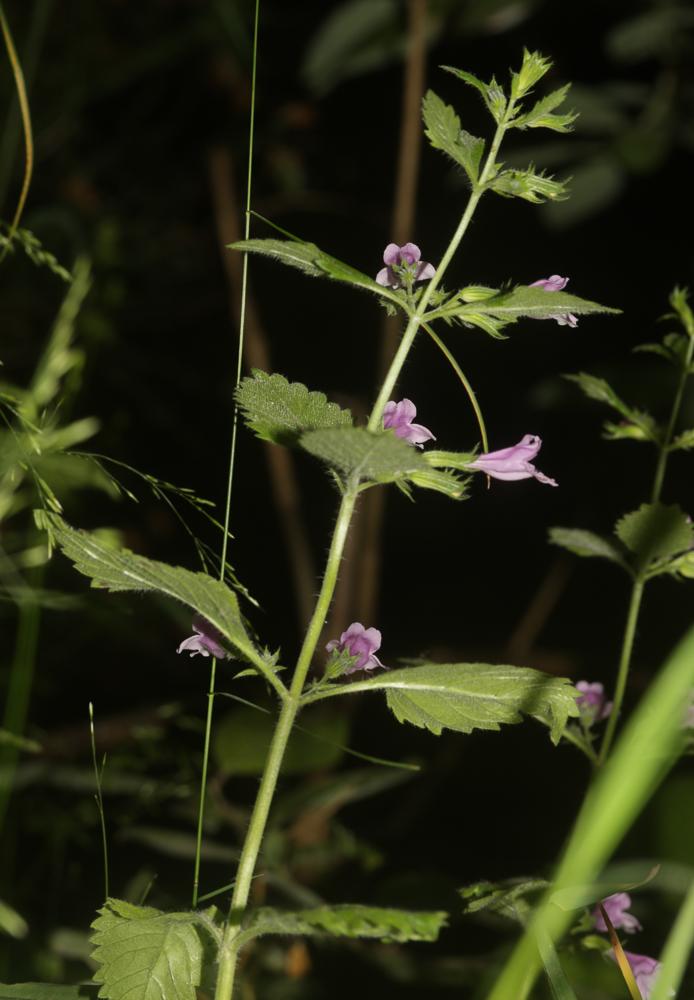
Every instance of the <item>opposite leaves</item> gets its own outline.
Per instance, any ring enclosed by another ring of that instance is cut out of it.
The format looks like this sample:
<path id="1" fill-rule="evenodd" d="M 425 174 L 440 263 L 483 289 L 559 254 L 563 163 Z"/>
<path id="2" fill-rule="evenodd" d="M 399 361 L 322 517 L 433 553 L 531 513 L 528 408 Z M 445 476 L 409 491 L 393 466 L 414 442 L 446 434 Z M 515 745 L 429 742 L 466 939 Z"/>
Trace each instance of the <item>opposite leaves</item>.
<path id="1" fill-rule="evenodd" d="M 203 947 L 198 931 L 189 913 L 165 913 L 149 907 L 138 907 L 120 900 L 109 899 L 92 925 L 93 958 L 100 965 L 93 979 L 102 985 L 97 996 L 114 1000 L 196 1000 L 196 988 L 201 982 Z"/>
<path id="2" fill-rule="evenodd" d="M 205 574 L 151 560 L 127 550 L 108 547 L 87 532 L 70 527 L 62 518 L 54 514 L 44 514 L 45 526 L 61 550 L 74 564 L 78 571 L 91 579 L 93 587 L 117 591 L 157 592 L 180 601 L 206 618 L 241 655 L 255 663 L 261 655 L 253 646 L 243 624 L 236 595 L 223 583 Z"/>
<path id="3" fill-rule="evenodd" d="M 615 533 L 628 549 L 633 553 L 638 569 L 649 572 L 649 575 L 670 570 L 668 562 L 677 556 L 688 552 L 694 544 L 694 530 L 689 519 L 678 505 L 646 504 L 621 518 L 615 526 Z"/>
<path id="4" fill-rule="evenodd" d="M 270 375 L 255 369 L 252 377 L 244 378 L 237 389 L 236 397 L 246 423 L 261 439 L 287 445 L 296 444 L 303 433 L 314 430 L 322 430 L 353 425 L 350 412 L 329 401 L 323 393 L 308 390 L 302 383 L 291 383 L 278 373 Z"/>

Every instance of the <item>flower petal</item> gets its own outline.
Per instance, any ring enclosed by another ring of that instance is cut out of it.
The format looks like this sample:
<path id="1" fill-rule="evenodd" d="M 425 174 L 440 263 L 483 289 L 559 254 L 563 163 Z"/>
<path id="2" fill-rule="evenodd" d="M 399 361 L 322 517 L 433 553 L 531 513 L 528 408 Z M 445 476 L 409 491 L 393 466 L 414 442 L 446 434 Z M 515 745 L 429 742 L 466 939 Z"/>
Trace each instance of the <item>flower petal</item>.
<path id="1" fill-rule="evenodd" d="M 409 242 L 399 247 L 400 262 L 404 264 L 413 264 L 419 261 L 421 257 L 421 249 L 415 244 Z"/>
<path id="2" fill-rule="evenodd" d="M 421 262 L 418 267 L 416 272 L 415 281 L 419 281 L 428 280 L 434 277 L 436 271 L 433 265 L 428 262 Z"/>
<path id="3" fill-rule="evenodd" d="M 384 250 L 383 260 L 386 265 L 396 265 L 400 263 L 400 253 L 401 249 L 396 243 L 389 243 Z"/>

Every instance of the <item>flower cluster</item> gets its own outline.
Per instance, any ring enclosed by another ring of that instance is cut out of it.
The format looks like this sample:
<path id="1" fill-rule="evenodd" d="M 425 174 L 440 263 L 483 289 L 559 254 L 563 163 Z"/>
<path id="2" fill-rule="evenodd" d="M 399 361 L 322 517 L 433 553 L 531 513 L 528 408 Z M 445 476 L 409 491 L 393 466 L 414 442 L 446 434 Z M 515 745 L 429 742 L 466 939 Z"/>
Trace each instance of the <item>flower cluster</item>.
<path id="1" fill-rule="evenodd" d="M 601 905 L 615 929 L 621 929 L 629 934 L 642 930 L 642 926 L 636 917 L 628 911 L 631 905 L 631 896 L 625 892 L 620 892 L 612 895 L 602 901 Z M 650 996 L 661 966 L 660 962 L 648 956 L 630 952 L 625 949 L 624 953 L 632 970 L 635 980 L 643 999 L 647 1000 Z M 600 904 L 592 912 L 595 930 L 606 934 L 608 928 L 602 913 Z M 614 951 L 610 955 L 614 959 Z"/>

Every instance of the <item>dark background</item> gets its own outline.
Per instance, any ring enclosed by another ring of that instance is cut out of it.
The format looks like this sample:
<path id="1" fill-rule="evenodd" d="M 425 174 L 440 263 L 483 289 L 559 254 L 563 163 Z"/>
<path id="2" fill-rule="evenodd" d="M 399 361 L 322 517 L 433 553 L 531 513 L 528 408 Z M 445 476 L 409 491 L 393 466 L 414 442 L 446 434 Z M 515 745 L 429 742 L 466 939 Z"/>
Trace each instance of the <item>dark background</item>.
<path id="1" fill-rule="evenodd" d="M 559 375 L 584 369 L 608 377 L 623 396 L 659 415 L 667 412 L 674 373 L 659 359 L 630 351 L 669 329 L 658 324 L 673 285 L 692 283 L 692 25 L 673 3 L 431 3 L 439 29 L 431 40 L 426 83 L 455 106 L 466 129 L 487 136 L 490 124 L 476 93 L 436 68 L 445 63 L 504 80 L 525 46 L 552 56 L 554 67 L 541 89 L 577 82 L 575 106 L 584 112 L 573 136 L 534 132 L 512 135 L 501 159 L 543 165 L 575 178 L 577 202 L 543 208 L 487 195 L 447 278 L 447 284 L 529 282 L 554 273 L 570 276 L 570 292 L 623 309 L 622 316 L 583 318 L 577 330 L 523 319 L 501 343 L 473 329 L 443 332 L 478 393 L 493 448 L 535 432 L 545 442 L 536 464 L 561 486 L 473 481 L 471 499 L 457 505 L 436 494 L 418 495 L 414 506 L 393 489 L 388 495 L 379 617 L 384 662 L 420 655 L 453 661 L 516 662 L 611 685 L 629 587 L 612 566 L 563 558 L 547 544 L 547 528 L 556 523 L 608 532 L 618 515 L 648 499 L 655 458 L 647 445 L 601 439 L 602 411 Z M 21 54 L 38 32 L 30 96 L 38 157 L 24 223 L 68 266 L 82 253 L 92 261 L 93 287 L 76 328 L 86 364 L 69 416 L 98 415 L 102 431 L 88 446 L 213 500 L 223 510 L 238 332 L 218 243 L 210 176 L 211 151 L 225 149 L 234 165 L 233 193 L 242 204 L 246 163 L 252 11 L 247 3 L 182 0 L 46 3 L 9 0 L 5 7 Z M 372 863 L 356 850 L 310 881 L 325 898 L 456 908 L 453 890 L 463 882 L 544 871 L 556 856 L 586 786 L 587 768 L 572 747 L 553 748 L 536 724 L 463 738 L 402 729 L 378 703 L 352 703 L 350 745 L 366 753 L 425 762 L 424 776 L 347 810 L 344 825 L 382 857 Z M 187 906 L 189 856 L 119 840 L 117 831 L 137 823 L 191 833 L 207 670 L 200 660 L 176 659 L 175 646 L 188 631 L 187 615 L 147 600 L 91 594 L 59 556 L 48 570 L 53 585 L 80 594 L 78 610 L 43 615 L 29 733 L 47 743 L 46 760 L 89 776 L 85 705 L 93 699 L 98 718 L 126 721 L 110 749 L 123 772 L 190 790 L 187 798 L 113 798 L 112 892 L 121 896 L 138 871 L 158 872 L 153 905 Z M 374 67 L 317 82 L 306 77 L 307 53 L 335 3 L 262 0 L 253 205 L 263 216 L 374 275 L 391 234 L 390 218 L 400 120 L 402 61 L 389 53 L 406 29 L 405 4 L 377 43 Z M 84 928 L 102 897 L 98 833 L 90 791 L 44 778 L 17 790 L 5 833 L 3 895 L 31 921 L 30 938 L 5 950 L 3 976 L 13 979 L 88 975 L 78 956 L 55 944 L 55 929 Z M 250 288 L 278 371 L 365 413 L 374 398 L 382 311 L 370 297 L 253 259 Z M 272 504 L 261 444 L 241 432 L 232 507 L 230 560 L 263 609 L 247 611 L 262 641 L 291 661 L 300 639 L 287 557 Z M 16 255 L 3 264 L 2 356 L 6 378 L 26 383 L 65 290 L 59 279 Z M 115 526 L 131 549 L 195 568 L 195 550 L 173 514 L 134 479 L 139 505 L 85 492 L 65 500 L 66 517 L 83 527 Z M 440 354 L 422 339 L 401 378 L 398 396 L 410 396 L 443 448 L 467 450 L 479 440 L 469 404 Z M 413 238 L 428 261 L 440 258 L 465 203 L 465 187 L 443 157 L 424 148 Z M 635 696 L 692 620 L 690 587 L 666 580 L 651 586 L 640 624 L 632 675 Z M 693 861 L 680 820 L 691 793 L 691 766 L 677 772 L 683 797 L 658 800 L 627 843 L 626 856 L 658 855 Z M 334 487 L 306 457 L 296 457 L 309 535 L 320 566 L 337 503 Z M 674 456 L 663 498 L 692 510 L 691 457 Z M 508 643 L 548 574 L 550 595 L 531 645 Z M 3 217 L 10 218 L 20 181 L 21 151 L 7 126 Z M 457 923 L 443 950 L 457 956 L 491 946 L 498 939 Z M 373 996 L 400 995 L 398 985 L 360 953 L 364 982 L 376 975 Z M 317 952 L 315 977 L 279 996 L 319 996 L 326 958 Z M 226 784 L 228 800 L 247 807 L 255 784 L 251 777 Z M 153 722 L 160 704 L 175 703 L 187 726 Z M 208 887 L 228 881 L 229 863 L 204 871 Z M 11 607 L 3 607 L 2 627 L 10 651 L 15 627 Z M 3 108 L 11 106 L 11 77 L 2 66 Z M 656 28 L 627 32 L 638 17 L 655 17 Z M 193 525 L 215 547 L 220 541 L 200 520 Z M 219 819 L 219 842 L 234 838 Z M 248 680 L 244 697 L 262 697 Z M 273 235 L 256 219 L 253 234 Z M 132 718 L 144 712 L 144 736 Z"/>

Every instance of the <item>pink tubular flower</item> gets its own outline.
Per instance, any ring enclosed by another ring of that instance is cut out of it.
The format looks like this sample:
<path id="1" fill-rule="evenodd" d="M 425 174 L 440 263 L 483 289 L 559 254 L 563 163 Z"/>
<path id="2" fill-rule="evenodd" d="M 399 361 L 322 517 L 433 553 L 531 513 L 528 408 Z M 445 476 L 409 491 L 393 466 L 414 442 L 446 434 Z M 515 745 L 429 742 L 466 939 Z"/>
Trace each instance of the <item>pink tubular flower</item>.
<path id="1" fill-rule="evenodd" d="M 596 682 L 580 681 L 575 685 L 580 694 L 576 701 L 584 725 L 589 726 L 606 718 L 611 714 L 613 703 L 606 700 L 602 683 Z"/>
<path id="2" fill-rule="evenodd" d="M 539 287 L 546 291 L 551 292 L 560 291 L 565 288 L 569 280 L 567 277 L 562 277 L 558 275 L 553 275 L 546 279 L 540 279 L 530 284 L 530 287 Z M 552 316 L 559 325 L 567 325 L 574 329 L 578 324 L 578 320 L 576 316 L 570 313 L 561 313 Z"/>
<path id="3" fill-rule="evenodd" d="M 533 477 L 542 483 L 556 487 L 558 483 L 535 468 L 531 461 L 538 453 L 542 444 L 541 437 L 534 435 L 525 435 L 517 444 L 511 447 L 479 455 L 467 468 L 480 471 L 485 473 L 493 478 L 510 481 L 515 481 Z"/>
<path id="4" fill-rule="evenodd" d="M 433 277 L 436 269 L 429 263 L 421 260 L 421 252 L 419 247 L 412 243 L 407 243 L 401 246 L 390 242 L 383 253 L 383 260 L 386 266 L 379 271 L 375 279 L 380 285 L 397 289 L 404 283 L 408 284 L 407 277 L 412 282 L 427 280 Z"/>
<path id="5" fill-rule="evenodd" d="M 398 402 L 392 401 L 387 402 L 384 409 L 383 422 L 384 429 L 392 429 L 396 435 L 409 443 L 421 448 L 424 442 L 431 440 L 436 440 L 432 432 L 424 426 L 412 422 L 417 413 L 417 409 L 412 401 L 406 398 Z"/>
<path id="6" fill-rule="evenodd" d="M 200 655 L 207 657 L 211 655 L 219 659 L 227 658 L 228 654 L 222 645 L 222 637 L 218 630 L 207 621 L 203 616 L 197 614 L 193 617 L 192 626 L 195 634 L 182 641 L 177 650 L 178 654 L 186 650 L 191 656 Z"/>
<path id="7" fill-rule="evenodd" d="M 374 627 L 366 628 L 360 623 L 356 622 L 351 624 L 347 630 L 342 633 L 339 640 L 331 640 L 326 646 L 327 652 L 345 652 L 351 656 L 358 656 L 357 662 L 346 672 L 350 673 L 360 670 L 369 670 L 384 666 L 374 654 L 380 648 L 382 639 L 381 632 Z"/>
<path id="8" fill-rule="evenodd" d="M 633 933 L 642 929 L 642 925 L 634 915 L 627 912 L 632 903 L 629 893 L 621 892 L 612 895 L 603 900 L 602 904 L 614 928 L 621 928 L 627 933 Z M 598 904 L 592 914 L 596 930 L 606 933 L 608 929 Z"/>
<path id="9" fill-rule="evenodd" d="M 661 967 L 661 963 L 655 959 L 648 956 L 636 954 L 625 950 L 624 953 L 628 961 L 634 975 L 635 980 L 643 1000 L 649 1000 L 650 996 Z M 609 956 L 614 960 L 614 952 L 612 951 Z M 674 996 L 674 992 L 671 992 L 670 996 Z"/>

